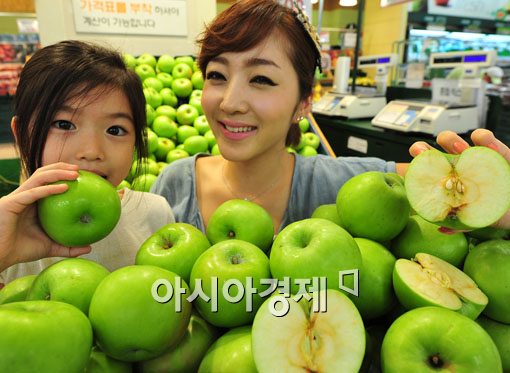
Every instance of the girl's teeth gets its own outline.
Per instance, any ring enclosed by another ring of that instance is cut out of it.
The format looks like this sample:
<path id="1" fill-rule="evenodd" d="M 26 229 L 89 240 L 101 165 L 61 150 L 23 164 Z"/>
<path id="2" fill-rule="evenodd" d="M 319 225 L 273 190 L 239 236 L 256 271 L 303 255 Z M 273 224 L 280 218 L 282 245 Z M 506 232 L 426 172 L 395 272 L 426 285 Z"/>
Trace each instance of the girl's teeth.
<path id="1" fill-rule="evenodd" d="M 228 131 L 236 133 L 243 132 L 248 132 L 253 130 L 253 127 L 235 127 L 225 126 Z"/>

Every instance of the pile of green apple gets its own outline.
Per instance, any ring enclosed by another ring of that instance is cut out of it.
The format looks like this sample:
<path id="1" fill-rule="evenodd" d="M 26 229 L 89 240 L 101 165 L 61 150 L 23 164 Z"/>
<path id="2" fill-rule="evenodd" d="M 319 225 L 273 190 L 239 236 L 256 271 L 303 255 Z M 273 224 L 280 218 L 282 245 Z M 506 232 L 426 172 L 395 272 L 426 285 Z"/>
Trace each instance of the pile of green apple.
<path id="1" fill-rule="evenodd" d="M 204 79 L 195 59 L 191 56 L 173 56 L 166 54 L 156 57 L 148 53 L 144 53 L 137 57 L 124 53 L 124 59 L 127 66 L 135 71 L 142 81 L 144 95 L 146 100 L 147 130 L 147 138 L 149 154 L 148 159 L 135 160 L 130 175 L 121 183 L 120 187 L 130 187 L 137 190 L 149 190 L 156 177 L 165 166 L 176 160 L 201 153 L 219 154 L 218 146 L 204 114 L 201 104 L 201 96 L 204 83 Z M 304 117 L 298 124 L 303 134 L 300 143 L 294 147 L 288 147 L 288 152 L 296 152 L 304 156 L 313 156 L 317 154 L 320 144 L 320 137 L 310 129 L 310 121 Z M 143 167 L 141 174 L 136 174 L 137 162 L 143 162 Z"/>
<path id="2" fill-rule="evenodd" d="M 111 271 L 86 259 L 65 259 L 52 265 L 38 275 L 19 278 L 0 290 L 0 371 L 35 371 L 68 372 L 72 371 L 209 372 L 277 372 L 283 371 L 386 372 L 454 371 L 459 372 L 501 372 L 510 370 L 510 250 L 509 231 L 488 227 L 498 218 L 487 205 L 510 204 L 505 195 L 496 193 L 502 185 L 477 178 L 477 163 L 470 158 L 486 157 L 485 167 L 510 184 L 510 168 L 496 152 L 475 148 L 461 159 L 431 152 L 414 160 L 405 179 L 393 173 L 366 172 L 353 177 L 338 190 L 336 203 L 319 206 L 309 218 L 289 224 L 275 236 L 273 221 L 268 212 L 255 203 L 236 199 L 221 204 L 211 216 L 205 234 L 190 224 L 174 223 L 163 226 L 141 245 L 133 265 Z M 462 206 L 436 222 L 428 214 L 438 202 Z M 478 227 L 468 232 L 443 233 L 441 223 L 455 220 Z M 464 194 L 453 195 L 448 180 L 453 179 L 465 186 Z M 442 174 L 431 172 L 443 164 Z M 477 203 L 487 193 L 492 199 Z M 424 206 L 419 196 L 429 201 Z"/>

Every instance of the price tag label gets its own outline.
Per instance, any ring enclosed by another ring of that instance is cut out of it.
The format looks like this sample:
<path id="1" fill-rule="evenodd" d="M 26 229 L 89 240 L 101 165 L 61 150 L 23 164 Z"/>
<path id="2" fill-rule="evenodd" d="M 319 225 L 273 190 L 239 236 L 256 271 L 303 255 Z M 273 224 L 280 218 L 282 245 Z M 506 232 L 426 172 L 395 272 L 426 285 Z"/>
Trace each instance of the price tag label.
<path id="1" fill-rule="evenodd" d="M 353 150 L 357 151 L 364 154 L 367 154 L 368 148 L 368 141 L 364 139 L 353 136 L 349 136 L 348 139 L 347 144 L 347 148 Z"/>

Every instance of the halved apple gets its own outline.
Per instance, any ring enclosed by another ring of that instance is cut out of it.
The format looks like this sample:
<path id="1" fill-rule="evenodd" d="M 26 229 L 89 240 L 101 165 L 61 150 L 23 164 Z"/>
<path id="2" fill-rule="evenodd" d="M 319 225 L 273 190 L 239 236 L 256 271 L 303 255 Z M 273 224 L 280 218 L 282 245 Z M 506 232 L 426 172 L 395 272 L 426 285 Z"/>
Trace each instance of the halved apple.
<path id="1" fill-rule="evenodd" d="M 396 261 L 393 273 L 393 283 L 396 295 L 400 302 L 405 308 L 410 309 L 426 306 L 437 306 L 456 311 L 472 319 L 476 319 L 488 303 L 488 299 L 471 278 L 459 269 L 447 262 L 430 254 L 418 253 L 413 260 L 400 259 Z"/>
<path id="2" fill-rule="evenodd" d="M 475 146 L 467 149 L 458 155 L 447 154 L 435 149 L 425 151 L 412 160 L 408 168 L 405 178 L 405 186 L 408 199 L 411 206 L 418 215 L 431 222 L 439 225 L 456 229 L 474 229 L 489 226 L 499 220 L 510 207 L 510 165 L 499 153 L 487 147 Z"/>
<path id="3" fill-rule="evenodd" d="M 254 320 L 252 330 L 252 349 L 256 367 L 260 373 L 271 372 L 358 372 L 361 366 L 365 350 L 365 331 L 362 319 L 358 311 L 350 299 L 338 290 L 330 289 L 320 291 L 317 297 L 327 300 L 327 310 L 323 312 L 315 312 L 312 307 L 314 300 L 307 301 L 303 298 L 298 302 L 291 298 L 287 298 L 289 306 L 288 311 L 284 316 L 275 316 L 272 311 L 271 304 L 273 297 L 269 298 L 259 309 Z M 281 303 L 275 303 L 276 310 L 280 312 L 283 307 Z"/>

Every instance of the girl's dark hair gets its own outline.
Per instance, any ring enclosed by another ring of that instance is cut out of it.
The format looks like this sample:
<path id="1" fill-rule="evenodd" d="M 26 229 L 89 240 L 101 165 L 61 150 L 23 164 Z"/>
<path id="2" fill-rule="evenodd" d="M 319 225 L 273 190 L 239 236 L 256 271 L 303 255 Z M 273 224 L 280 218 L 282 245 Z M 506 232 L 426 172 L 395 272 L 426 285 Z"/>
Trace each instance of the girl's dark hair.
<path id="1" fill-rule="evenodd" d="M 147 155 L 147 144 L 145 136 L 146 121 L 145 100 L 140 79 L 133 71 L 126 68 L 121 53 L 93 43 L 73 40 L 67 40 L 40 49 L 31 57 L 22 70 L 15 97 L 14 114 L 16 118 L 15 135 L 20 154 L 22 166 L 26 176 L 30 175 L 38 168 L 42 166 L 42 155 L 51 124 L 56 114 L 68 100 L 85 95 L 100 86 L 107 92 L 113 89 L 119 89 L 125 94 L 129 102 L 133 117 L 135 130 L 135 145 L 137 156 L 141 158 Z"/>
<path id="2" fill-rule="evenodd" d="M 288 43 L 286 50 L 297 74 L 299 81 L 300 101 L 308 98 L 312 92 L 316 62 L 318 57 L 314 43 L 295 14 L 293 10 L 279 4 L 274 0 L 240 0 L 218 15 L 206 28 L 204 32 L 197 41 L 200 46 L 200 51 L 198 57 L 198 64 L 204 76 L 208 64 L 212 59 L 225 52 L 241 52 L 251 49 L 266 39 L 269 34 L 275 30 L 283 35 Z M 286 146 L 298 144 L 301 136 L 299 126 L 291 124 L 286 140 Z"/>

